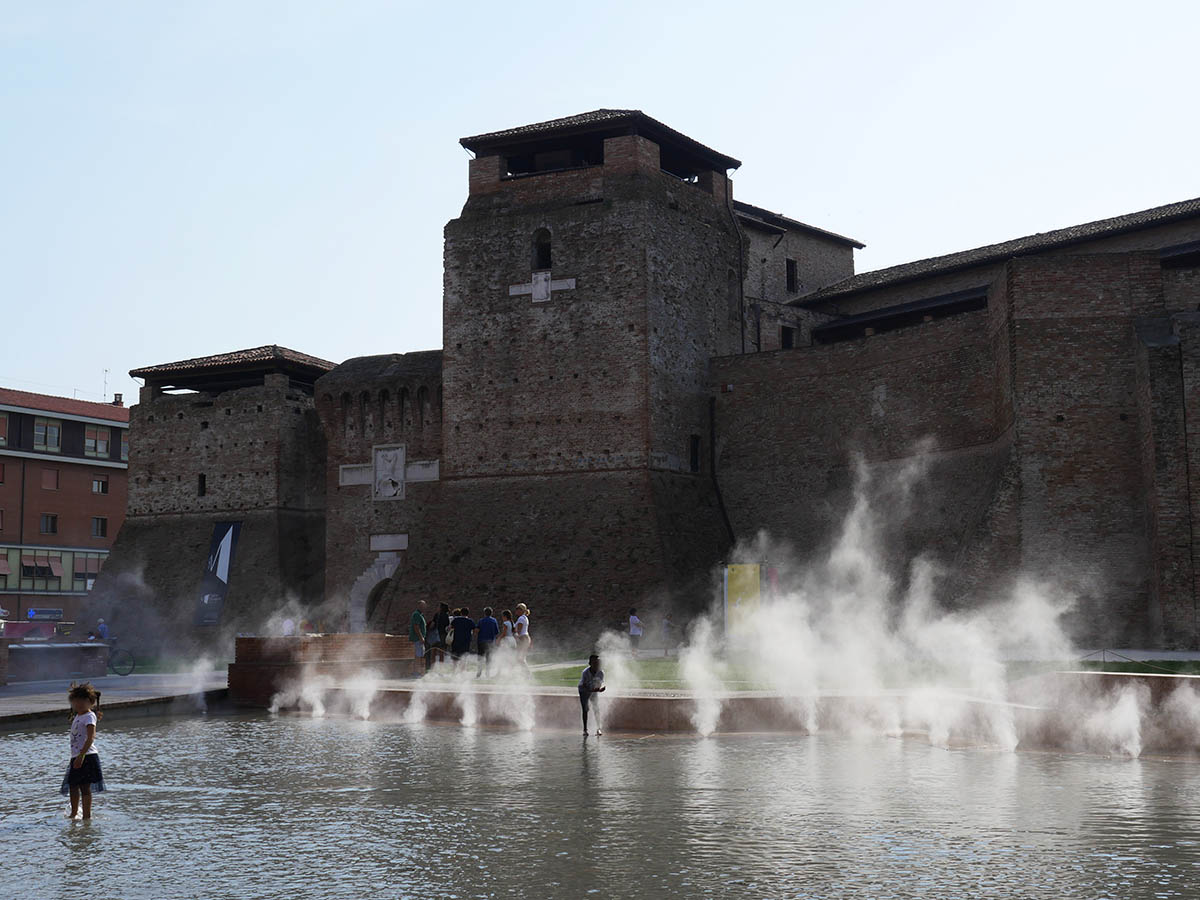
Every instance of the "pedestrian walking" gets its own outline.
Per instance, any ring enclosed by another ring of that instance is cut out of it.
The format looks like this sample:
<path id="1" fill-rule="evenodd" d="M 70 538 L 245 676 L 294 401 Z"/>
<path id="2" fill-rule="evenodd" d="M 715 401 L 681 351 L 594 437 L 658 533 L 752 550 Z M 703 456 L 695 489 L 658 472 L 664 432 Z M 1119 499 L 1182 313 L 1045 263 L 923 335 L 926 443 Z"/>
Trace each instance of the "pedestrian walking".
<path id="1" fill-rule="evenodd" d="M 491 675 L 491 655 L 501 628 L 493 616 L 493 611 L 491 607 L 484 607 L 483 616 L 478 622 L 476 629 L 476 644 L 479 661 L 477 673 L 477 679 L 486 673 Z"/>
<path id="2" fill-rule="evenodd" d="M 637 614 L 637 608 L 630 608 L 628 621 L 629 635 L 632 656 L 636 659 L 638 650 L 643 633 L 643 626 L 641 621 Z"/>

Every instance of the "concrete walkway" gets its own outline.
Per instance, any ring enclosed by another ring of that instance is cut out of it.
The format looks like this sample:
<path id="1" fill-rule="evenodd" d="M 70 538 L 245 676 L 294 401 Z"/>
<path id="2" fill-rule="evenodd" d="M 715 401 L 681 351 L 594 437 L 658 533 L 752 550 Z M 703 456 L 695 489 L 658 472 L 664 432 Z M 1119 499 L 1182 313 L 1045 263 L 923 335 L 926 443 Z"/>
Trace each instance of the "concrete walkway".
<path id="1" fill-rule="evenodd" d="M 176 704 L 189 709 L 204 708 L 207 704 L 224 700 L 227 695 L 227 674 L 224 670 L 202 674 L 185 673 L 171 674 L 134 674 L 124 677 L 112 675 L 91 679 L 91 683 L 102 693 L 101 706 L 104 711 L 132 714 L 163 714 Z M 0 687 L 0 728 L 16 726 L 40 718 L 65 718 L 70 710 L 66 697 L 71 678 L 42 681 L 16 682 Z"/>

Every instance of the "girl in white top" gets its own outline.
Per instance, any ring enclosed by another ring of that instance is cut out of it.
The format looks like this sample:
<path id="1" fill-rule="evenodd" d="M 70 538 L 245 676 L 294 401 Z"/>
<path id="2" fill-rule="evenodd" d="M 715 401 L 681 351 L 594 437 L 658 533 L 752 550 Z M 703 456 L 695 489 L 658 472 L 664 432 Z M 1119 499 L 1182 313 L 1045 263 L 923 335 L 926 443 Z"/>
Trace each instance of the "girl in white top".
<path id="1" fill-rule="evenodd" d="M 61 794 L 69 795 L 71 805 L 69 818 L 74 819 L 79 811 L 80 801 L 82 797 L 82 817 L 85 821 L 91 818 L 92 792 L 105 790 L 98 752 L 95 746 L 96 728 L 100 715 L 92 709 L 99 705 L 100 693 L 89 682 L 81 685 L 72 684 L 67 696 L 74 714 L 70 731 L 71 760 L 69 764 L 60 789 Z"/>
<path id="2" fill-rule="evenodd" d="M 515 626 L 515 634 L 518 652 L 518 659 L 522 664 L 527 666 L 526 658 L 531 644 L 531 637 L 529 633 L 529 610 L 525 603 L 519 603 L 516 608 L 518 615 Z"/>
<path id="3" fill-rule="evenodd" d="M 505 609 L 502 614 L 501 629 L 499 641 L 501 646 L 513 649 L 515 649 L 517 644 L 514 634 L 514 625 L 511 611 Z"/>

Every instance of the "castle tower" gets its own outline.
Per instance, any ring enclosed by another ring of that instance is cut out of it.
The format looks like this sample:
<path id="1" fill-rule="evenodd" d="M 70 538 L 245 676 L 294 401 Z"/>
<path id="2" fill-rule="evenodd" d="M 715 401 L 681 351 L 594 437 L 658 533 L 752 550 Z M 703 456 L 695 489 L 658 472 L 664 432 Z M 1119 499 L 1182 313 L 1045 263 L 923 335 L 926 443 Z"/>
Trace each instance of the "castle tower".
<path id="1" fill-rule="evenodd" d="M 461 140 L 471 152 L 469 194 L 461 215 L 445 227 L 443 389 L 441 478 L 426 496 L 427 514 L 439 518 L 420 548 L 412 541 L 396 577 L 390 624 L 407 614 L 408 596 L 501 608 L 522 601 L 563 621 L 617 621 L 629 606 L 665 602 L 698 607 L 708 602 L 707 578 L 728 547 L 729 533 L 711 474 L 711 419 L 707 377 L 709 358 L 741 350 L 740 237 L 726 172 L 739 164 L 637 111 L 601 111 Z"/>

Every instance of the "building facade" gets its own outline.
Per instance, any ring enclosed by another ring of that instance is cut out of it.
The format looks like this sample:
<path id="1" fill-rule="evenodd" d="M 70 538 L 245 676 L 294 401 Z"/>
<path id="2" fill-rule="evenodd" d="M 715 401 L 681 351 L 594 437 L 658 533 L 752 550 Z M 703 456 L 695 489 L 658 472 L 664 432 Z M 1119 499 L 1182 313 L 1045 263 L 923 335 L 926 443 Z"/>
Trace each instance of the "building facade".
<path id="1" fill-rule="evenodd" d="M 107 610 L 118 629 L 148 640 L 192 637 L 198 631 L 251 631 L 267 616 L 290 601 L 308 609 L 320 601 L 325 555 L 324 498 L 325 440 L 314 411 L 313 383 L 334 364 L 273 345 L 242 351 L 136 369 L 130 374 L 144 380 L 139 403 L 132 408 L 128 514 L 111 563 L 95 588 L 96 607 Z"/>
<path id="2" fill-rule="evenodd" d="M 766 530 L 803 558 L 826 549 L 852 499 L 855 458 L 882 479 L 920 459 L 929 473 L 913 510 L 893 522 L 886 546 L 898 565 L 921 555 L 943 565 L 946 603 L 978 603 L 1020 574 L 1049 579 L 1078 595 L 1079 639 L 1156 646 L 1196 646 L 1200 542 L 1191 535 L 1200 504 L 1200 442 L 1194 436 L 1200 288 L 1200 200 L 1181 203 L 866 274 L 854 274 L 855 240 L 734 199 L 729 172 L 741 164 L 635 110 L 601 111 L 462 139 L 470 159 L 466 204 L 444 231 L 443 347 L 439 350 L 358 358 L 308 372 L 301 418 L 288 420 L 301 456 L 275 455 L 274 480 L 319 470 L 322 486 L 306 489 L 304 514 L 321 523 L 324 541 L 301 561 L 281 554 L 275 578 L 323 581 L 322 600 L 356 628 L 401 628 L 416 599 L 502 608 L 525 601 L 560 633 L 617 621 L 629 606 L 707 607 L 714 568 L 739 543 Z M 150 392 L 136 410 L 130 514 L 158 528 L 199 515 L 231 518 L 260 507 L 256 492 L 229 492 L 218 510 L 195 503 L 194 448 L 181 457 L 172 450 L 214 418 L 204 403 L 240 408 L 212 385 L 192 384 L 204 398 L 165 398 L 150 383 L 163 370 L 205 370 L 211 360 L 142 369 Z M 231 448 L 208 437 L 208 470 L 233 479 Z M 150 592 L 179 593 L 186 585 L 146 567 Z M 287 412 L 290 397 L 264 395 L 259 414 Z M 229 593 L 264 594 L 260 572 Z M 206 545 L 202 528 L 180 546 L 197 555 Z"/>
<path id="3" fill-rule="evenodd" d="M 119 394 L 111 405 L 0 388 L 0 604 L 13 620 L 26 620 L 33 614 L 75 623 L 90 617 L 86 598 L 105 562 L 126 515 L 129 410 L 124 407 Z"/>

